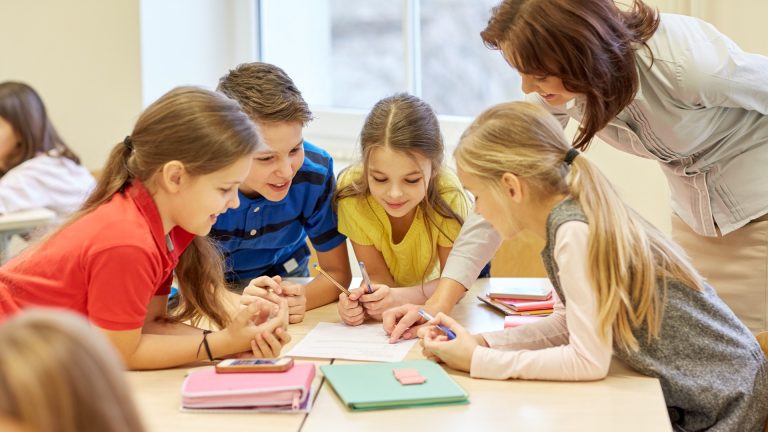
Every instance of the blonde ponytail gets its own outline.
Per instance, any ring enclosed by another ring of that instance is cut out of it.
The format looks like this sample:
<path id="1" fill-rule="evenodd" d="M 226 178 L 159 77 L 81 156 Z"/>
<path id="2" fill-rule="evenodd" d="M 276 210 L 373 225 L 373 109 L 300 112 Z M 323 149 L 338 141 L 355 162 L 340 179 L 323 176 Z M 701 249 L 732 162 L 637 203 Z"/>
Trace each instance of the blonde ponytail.
<path id="1" fill-rule="evenodd" d="M 499 181 L 504 173 L 514 173 L 525 180 L 543 200 L 556 194 L 568 194 L 580 204 L 589 221 L 588 260 L 590 264 L 588 278 L 596 292 L 598 308 L 598 329 L 605 340 L 612 328 L 615 343 L 625 349 L 637 349 L 638 342 L 632 330 L 646 325 L 649 339 L 659 334 L 668 279 L 677 280 L 696 290 L 703 290 L 702 279 L 688 261 L 681 249 L 627 205 L 603 174 L 581 154 L 568 166 L 564 161 L 570 147 L 559 123 L 542 107 L 522 102 L 513 102 L 495 106 L 480 115 L 465 132 L 455 153 L 459 169 L 483 181 L 493 190 L 499 190 Z M 661 280 L 662 290 L 657 289 L 657 282 Z"/>

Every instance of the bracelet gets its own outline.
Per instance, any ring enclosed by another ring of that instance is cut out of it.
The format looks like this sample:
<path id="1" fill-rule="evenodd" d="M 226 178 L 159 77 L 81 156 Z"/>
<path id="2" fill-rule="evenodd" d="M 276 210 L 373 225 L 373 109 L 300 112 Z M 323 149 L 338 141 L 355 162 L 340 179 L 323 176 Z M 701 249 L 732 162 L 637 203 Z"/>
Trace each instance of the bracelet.
<path id="1" fill-rule="evenodd" d="M 203 330 L 203 338 L 197 350 L 196 357 L 199 357 L 200 349 L 204 346 L 209 361 L 214 361 L 214 358 L 210 349 L 210 347 L 207 340 L 207 335 L 213 332 L 210 330 Z"/>

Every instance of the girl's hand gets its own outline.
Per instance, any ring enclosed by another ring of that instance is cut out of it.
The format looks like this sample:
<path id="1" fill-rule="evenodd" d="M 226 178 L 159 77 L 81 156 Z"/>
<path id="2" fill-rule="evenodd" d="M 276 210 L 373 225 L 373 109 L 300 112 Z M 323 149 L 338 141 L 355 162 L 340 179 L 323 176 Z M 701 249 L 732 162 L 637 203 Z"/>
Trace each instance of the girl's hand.
<path id="1" fill-rule="evenodd" d="M 471 366 L 471 361 L 474 350 L 478 345 L 478 340 L 454 320 L 443 313 L 438 313 L 435 317 L 419 330 L 418 335 L 422 339 L 421 343 L 425 357 L 439 360 L 454 369 L 464 371 L 469 371 Z M 449 341 L 444 333 L 436 327 L 438 324 L 449 328 L 456 334 L 456 338 Z"/>
<path id="2" fill-rule="evenodd" d="M 363 307 L 368 315 L 377 320 L 381 321 L 384 312 L 398 305 L 397 298 L 393 290 L 389 286 L 382 284 L 372 284 L 373 293 L 366 293 L 365 289 L 362 285 L 359 289 L 354 291 L 350 297 L 351 300 L 357 300 L 361 302 Z"/>
<path id="3" fill-rule="evenodd" d="M 284 328 L 278 327 L 273 333 L 265 332 L 261 334 L 251 341 L 251 350 L 229 356 L 224 356 L 224 358 L 274 358 L 278 357 L 283 347 L 291 341 L 291 337 Z"/>
<path id="4" fill-rule="evenodd" d="M 354 326 L 362 324 L 365 319 L 365 312 L 363 306 L 356 300 L 361 295 L 360 288 L 353 290 L 352 291 L 349 298 L 343 292 L 339 296 L 339 300 L 337 304 L 337 308 L 340 316 L 343 322 L 348 325 Z M 355 300 L 350 299 L 355 297 Z"/>
<path id="5" fill-rule="evenodd" d="M 242 352 L 252 349 L 252 340 L 258 340 L 257 337 L 265 332 L 271 333 L 275 332 L 278 328 L 286 329 L 288 324 L 288 306 L 286 300 L 278 297 L 278 312 L 272 317 L 266 314 L 263 308 L 264 301 L 255 301 L 248 305 L 237 314 L 229 325 L 223 330 L 227 336 L 231 348 L 228 352 Z M 263 316 L 267 315 L 267 320 Z"/>
<path id="6" fill-rule="evenodd" d="M 291 341 L 291 337 L 285 329 L 279 326 L 274 332 L 268 332 L 266 331 L 258 334 L 256 338 L 251 340 L 251 349 L 254 357 L 259 358 L 275 358 L 279 356 L 283 347 Z"/>
<path id="7" fill-rule="evenodd" d="M 281 296 L 282 290 L 281 281 L 279 276 L 274 277 L 262 276 L 250 281 L 249 285 L 245 287 L 240 298 L 240 305 L 247 306 L 255 302 L 267 302 L 273 305 L 273 313 L 266 317 L 262 317 L 263 320 L 274 315 L 278 312 L 278 306 Z"/>

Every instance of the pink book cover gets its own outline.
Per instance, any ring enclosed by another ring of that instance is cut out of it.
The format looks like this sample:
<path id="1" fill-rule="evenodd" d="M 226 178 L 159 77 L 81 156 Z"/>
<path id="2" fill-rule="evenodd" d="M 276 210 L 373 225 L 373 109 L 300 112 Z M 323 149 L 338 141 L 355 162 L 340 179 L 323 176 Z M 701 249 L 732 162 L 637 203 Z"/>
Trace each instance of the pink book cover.
<path id="1" fill-rule="evenodd" d="M 495 299 L 496 301 L 504 304 L 516 311 L 527 311 L 545 309 L 553 309 L 556 300 L 552 298 L 548 300 L 527 300 L 505 299 Z"/>
<path id="2" fill-rule="evenodd" d="M 237 373 L 217 374 L 213 368 L 207 368 L 190 372 L 184 382 L 181 389 L 182 399 L 182 408 L 242 408 L 255 407 L 276 408 L 283 407 L 295 411 L 306 405 L 312 382 L 315 376 L 315 365 L 311 363 L 297 363 L 289 370 L 282 372 Z"/>
<path id="3" fill-rule="evenodd" d="M 547 317 L 545 316 L 538 315 L 529 315 L 525 316 L 519 315 L 511 315 L 509 316 L 505 316 L 504 323 L 504 328 L 512 328 L 531 323 Z"/>

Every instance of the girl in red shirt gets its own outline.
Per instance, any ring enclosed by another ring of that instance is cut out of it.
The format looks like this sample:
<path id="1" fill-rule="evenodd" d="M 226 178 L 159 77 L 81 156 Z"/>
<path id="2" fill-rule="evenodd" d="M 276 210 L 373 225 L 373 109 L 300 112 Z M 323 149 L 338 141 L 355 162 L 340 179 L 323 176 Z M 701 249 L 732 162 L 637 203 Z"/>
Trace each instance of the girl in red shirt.
<path id="1" fill-rule="evenodd" d="M 222 261 L 217 250 L 206 237 L 218 214 L 239 206 L 238 187 L 250 169 L 252 154 L 260 142 L 257 129 L 235 102 L 220 94 L 196 88 L 184 87 L 172 90 L 146 109 L 129 136 L 112 150 L 95 190 L 77 213 L 50 237 L 0 268 L 0 317 L 34 305 L 60 307 L 80 312 L 105 333 L 121 354 L 129 369 L 156 369 L 252 351 L 259 356 L 275 356 L 289 339 L 285 329 L 287 325 L 287 305 L 275 295 L 270 301 L 243 298 L 244 306 L 231 318 L 223 306 L 219 292 L 224 287 Z M 167 295 L 175 275 L 182 300 L 171 316 L 167 311 Z M 211 333 L 183 323 L 197 321 L 203 317 L 224 330 Z M 255 281 L 269 288 L 274 282 L 266 277 Z"/>

